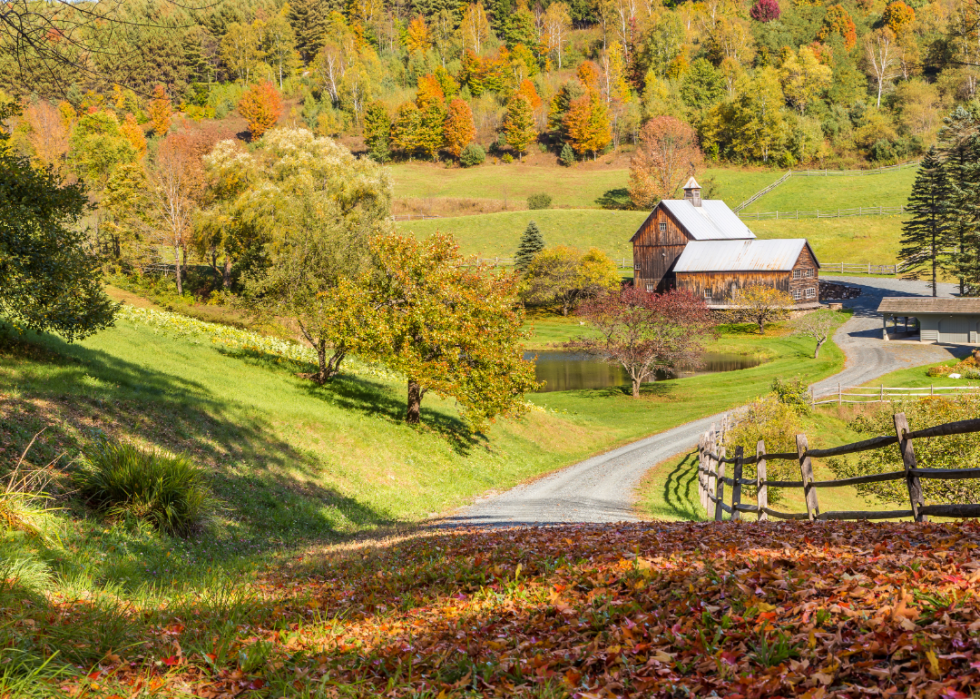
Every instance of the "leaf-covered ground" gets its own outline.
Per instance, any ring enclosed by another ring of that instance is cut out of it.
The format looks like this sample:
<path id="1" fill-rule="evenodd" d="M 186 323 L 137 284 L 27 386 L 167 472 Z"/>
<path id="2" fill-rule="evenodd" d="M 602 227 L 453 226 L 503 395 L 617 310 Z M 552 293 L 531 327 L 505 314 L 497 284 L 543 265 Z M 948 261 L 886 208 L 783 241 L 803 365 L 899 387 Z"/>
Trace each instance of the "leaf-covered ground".
<path id="1" fill-rule="evenodd" d="M 288 569 L 271 570 L 245 594 L 190 596 L 160 608 L 118 610 L 134 631 L 132 647 L 113 649 L 81 679 L 63 679 L 57 684 L 74 695 L 245 697 L 324 696 L 446 697 L 505 696 L 570 697 L 968 697 L 980 683 L 980 526 L 975 522 L 949 524 L 787 523 L 655 523 L 432 533 L 303 556 Z M 86 601 L 49 600 L 26 605 L 14 622 L 28 644 L 51 645 L 74 625 L 86 623 Z"/>

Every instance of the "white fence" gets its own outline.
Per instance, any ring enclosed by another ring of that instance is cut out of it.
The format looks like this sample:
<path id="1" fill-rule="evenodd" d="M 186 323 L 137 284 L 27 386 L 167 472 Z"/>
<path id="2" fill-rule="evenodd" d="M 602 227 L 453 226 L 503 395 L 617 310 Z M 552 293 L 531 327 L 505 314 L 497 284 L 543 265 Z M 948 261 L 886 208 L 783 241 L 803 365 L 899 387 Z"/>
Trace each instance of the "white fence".
<path id="1" fill-rule="evenodd" d="M 835 218 L 865 216 L 892 215 L 900 215 L 906 213 L 904 205 L 890 207 L 881 206 L 869 207 L 860 207 L 845 209 L 828 210 L 769 212 L 746 213 L 738 212 L 739 219 L 747 220 L 777 220 L 821 218 Z"/>
<path id="2" fill-rule="evenodd" d="M 861 274 L 896 275 L 901 271 L 901 266 L 897 264 L 891 265 L 877 265 L 866 263 L 827 262 L 820 265 L 820 271 L 824 274 L 835 272 L 842 274 L 852 274 L 856 273 Z"/>
<path id="3" fill-rule="evenodd" d="M 878 388 L 865 386 L 847 387 L 838 384 L 837 393 L 823 394 L 817 398 L 811 388 L 811 405 L 834 404 L 860 404 L 886 402 L 892 402 L 909 398 L 915 398 L 945 396 L 958 396 L 980 392 L 980 386 L 945 386 L 937 387 L 933 384 L 928 387 L 886 387 L 882 385 Z"/>

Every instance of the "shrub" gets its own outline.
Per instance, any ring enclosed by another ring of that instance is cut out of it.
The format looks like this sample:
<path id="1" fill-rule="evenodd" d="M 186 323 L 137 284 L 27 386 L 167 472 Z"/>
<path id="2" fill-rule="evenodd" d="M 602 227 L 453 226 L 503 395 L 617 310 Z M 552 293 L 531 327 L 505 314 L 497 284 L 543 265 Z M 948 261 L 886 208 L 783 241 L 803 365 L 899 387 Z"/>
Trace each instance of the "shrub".
<path id="1" fill-rule="evenodd" d="M 947 376 L 954 371 L 952 366 L 946 365 L 942 365 L 938 366 L 932 367 L 926 372 L 929 377 L 942 377 Z"/>
<path id="2" fill-rule="evenodd" d="M 504 153 L 501 158 L 501 161 L 506 164 L 509 164 L 513 162 L 513 156 L 509 153 Z"/>
<path id="3" fill-rule="evenodd" d="M 777 377 L 772 380 L 770 389 L 779 402 L 789 406 L 798 413 L 803 414 L 809 413 L 811 395 L 807 383 L 801 378 L 783 381 Z"/>
<path id="4" fill-rule="evenodd" d="M 758 399 L 734 413 L 735 426 L 726 432 L 725 443 L 728 457 L 734 457 L 736 446 L 742 446 L 745 458 L 755 455 L 758 441 L 764 440 L 767 453 L 796 452 L 796 435 L 803 432 L 798 414 L 789 404 L 782 402 L 775 393 Z M 795 480 L 800 476 L 798 466 L 794 461 L 779 460 L 768 462 L 767 478 L 774 480 Z M 756 479 L 755 464 L 745 464 L 743 478 Z M 780 490 L 769 489 L 770 502 L 780 502 Z M 754 488 L 749 488 L 746 494 L 754 495 Z"/>
<path id="5" fill-rule="evenodd" d="M 527 200 L 528 208 L 533 210 L 546 209 L 550 208 L 552 201 L 551 195 L 541 193 L 539 194 L 534 194 L 529 196 Z"/>
<path id="6" fill-rule="evenodd" d="M 469 143 L 463 150 L 460 157 L 460 163 L 465 167 L 477 166 L 483 164 L 486 159 L 486 154 L 483 148 L 478 143 Z"/>
<path id="7" fill-rule="evenodd" d="M 203 523 L 213 501 L 205 482 L 203 472 L 186 457 L 167 455 L 155 450 L 149 450 L 130 445 L 103 442 L 89 453 L 83 468 L 77 476 L 77 487 L 88 505 L 97 511 L 111 518 L 125 519 L 130 518 L 148 522 L 158 529 L 170 534 L 185 535 L 193 531 Z"/>

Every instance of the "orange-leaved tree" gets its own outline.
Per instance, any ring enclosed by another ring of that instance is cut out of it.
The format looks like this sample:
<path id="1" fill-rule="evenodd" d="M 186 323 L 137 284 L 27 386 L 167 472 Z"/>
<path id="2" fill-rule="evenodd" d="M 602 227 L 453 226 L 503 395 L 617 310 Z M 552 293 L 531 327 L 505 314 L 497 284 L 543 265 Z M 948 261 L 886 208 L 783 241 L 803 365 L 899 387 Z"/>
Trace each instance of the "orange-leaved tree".
<path id="1" fill-rule="evenodd" d="M 460 99 L 455 99 L 449 102 L 443 133 L 446 150 L 455 158 L 459 158 L 463 149 L 473 141 L 476 135 L 472 112 L 467 101 Z"/>
<path id="2" fill-rule="evenodd" d="M 594 158 L 611 142 L 612 138 L 607 106 L 596 91 L 590 93 L 572 102 L 563 122 L 564 129 L 574 150 L 580 155 L 591 152 Z"/>
<path id="3" fill-rule="evenodd" d="M 518 94 L 511 98 L 507 106 L 507 111 L 503 123 L 503 128 L 508 143 L 518 154 L 521 160 L 528 147 L 537 137 L 537 133 L 534 122 L 532 105 L 526 97 Z"/>
<path id="4" fill-rule="evenodd" d="M 155 135 L 159 137 L 166 136 L 170 128 L 172 117 L 172 103 L 164 85 L 158 84 L 153 90 L 152 97 L 148 106 L 148 113 L 153 130 Z"/>
<path id="5" fill-rule="evenodd" d="M 252 137 L 257 138 L 261 137 L 265 132 L 276 124 L 282 111 L 282 100 L 280 94 L 271 81 L 253 85 L 243 96 L 238 104 L 238 111 L 248 122 L 248 127 Z"/>
<path id="6" fill-rule="evenodd" d="M 692 127 L 672 116 L 661 116 L 650 120 L 641 130 L 639 144 L 631 160 L 628 190 L 630 198 L 635 206 L 640 209 L 649 208 L 659 200 L 671 197 L 687 176 L 692 176 L 697 168 L 703 164 L 703 156 L 697 141 L 697 136 Z"/>
<path id="7" fill-rule="evenodd" d="M 428 391 L 457 400 L 468 428 L 481 431 L 498 416 L 517 416 L 527 410 L 523 395 L 536 387 L 533 363 L 523 359 L 523 310 L 516 296 L 517 276 L 511 273 L 499 274 L 487 267 L 468 265 L 452 236 L 438 234 L 425 240 L 392 234 L 375 237 L 371 244 L 376 270 L 353 280 L 341 280 L 335 297 L 344 301 L 335 305 L 342 317 L 330 325 L 346 336 L 334 338 L 334 343 L 345 342 L 353 354 L 380 362 L 407 377 L 407 423 L 419 423 L 421 401 Z"/>

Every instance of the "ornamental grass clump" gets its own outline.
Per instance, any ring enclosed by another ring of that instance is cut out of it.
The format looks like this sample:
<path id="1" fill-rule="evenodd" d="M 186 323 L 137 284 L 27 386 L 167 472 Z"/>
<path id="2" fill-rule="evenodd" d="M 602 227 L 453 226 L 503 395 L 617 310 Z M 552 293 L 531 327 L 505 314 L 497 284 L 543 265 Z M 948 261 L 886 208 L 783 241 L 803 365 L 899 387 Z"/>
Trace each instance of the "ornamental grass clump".
<path id="1" fill-rule="evenodd" d="M 86 462 L 77 477 L 78 491 L 90 507 L 112 519 L 126 520 L 133 519 L 149 523 L 159 530 L 174 535 L 186 535 L 200 528 L 204 523 L 214 503 L 202 470 L 186 457 L 181 455 L 168 455 L 156 450 L 145 449 L 132 445 L 104 442 L 87 454 Z"/>

